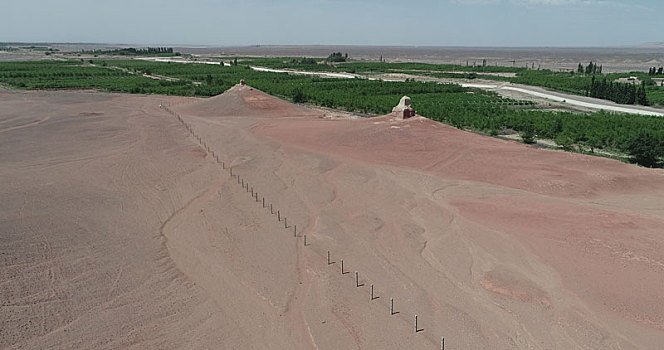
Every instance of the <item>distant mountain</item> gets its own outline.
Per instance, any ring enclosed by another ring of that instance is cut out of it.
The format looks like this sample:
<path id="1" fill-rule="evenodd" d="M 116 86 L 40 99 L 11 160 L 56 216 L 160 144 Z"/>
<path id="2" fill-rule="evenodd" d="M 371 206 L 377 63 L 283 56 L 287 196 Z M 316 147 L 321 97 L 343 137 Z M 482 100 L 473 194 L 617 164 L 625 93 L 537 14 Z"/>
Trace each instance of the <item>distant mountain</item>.
<path id="1" fill-rule="evenodd" d="M 637 46 L 637 47 L 646 48 L 664 48 L 664 42 L 647 42 L 649 43 L 644 43 Z"/>

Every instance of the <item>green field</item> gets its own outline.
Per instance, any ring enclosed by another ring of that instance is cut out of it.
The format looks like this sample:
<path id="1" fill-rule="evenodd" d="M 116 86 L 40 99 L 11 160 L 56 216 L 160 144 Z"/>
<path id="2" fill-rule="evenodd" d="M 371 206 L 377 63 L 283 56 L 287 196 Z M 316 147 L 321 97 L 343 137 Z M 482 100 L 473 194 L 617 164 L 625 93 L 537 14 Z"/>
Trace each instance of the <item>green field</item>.
<path id="1" fill-rule="evenodd" d="M 509 100 L 486 91 L 464 88 L 459 85 L 415 82 L 389 82 L 359 79 L 331 79 L 281 73 L 256 72 L 243 65 L 228 67 L 218 65 L 196 64 L 162 63 L 133 60 L 84 61 L 70 61 L 18 62 L 0 63 L 0 83 L 6 86 L 25 89 L 57 89 L 90 88 L 118 92 L 191 96 L 213 96 L 221 93 L 243 79 L 250 85 L 270 94 L 294 101 L 371 114 L 387 114 L 403 95 L 409 95 L 419 113 L 429 118 L 461 128 L 494 135 L 505 129 L 512 129 L 525 135 L 554 140 L 566 149 L 575 146 L 584 150 L 602 149 L 619 153 L 629 153 L 641 139 L 654 142 L 648 147 L 656 152 L 656 158 L 664 154 L 664 118 L 599 112 L 592 114 L 542 111 L 536 109 L 530 102 Z M 387 63 L 356 63 L 355 68 L 369 69 L 372 65 L 381 67 Z M 421 64 L 400 64 L 399 69 L 423 68 Z M 165 79 L 159 80 L 144 77 L 143 73 Z"/>
<path id="2" fill-rule="evenodd" d="M 273 68 L 284 68 L 314 71 L 322 71 L 343 72 L 368 75 L 387 73 L 400 73 L 430 76 L 440 78 L 457 78 L 461 79 L 476 78 L 505 81 L 521 84 L 544 87 L 568 93 L 580 95 L 586 95 L 591 83 L 593 75 L 567 72 L 555 72 L 548 70 L 535 70 L 522 68 L 495 66 L 466 66 L 447 64 L 406 63 L 366 62 L 349 62 L 332 64 L 325 64 L 324 59 L 317 59 L 319 64 L 311 64 L 311 59 L 306 60 L 307 64 L 301 64 L 302 58 L 243 58 L 240 63 Z M 647 98 L 651 105 L 664 106 L 664 86 L 649 85 L 646 89 Z M 645 72 L 595 74 L 596 79 L 607 79 L 607 81 L 614 81 L 619 78 L 635 76 L 641 80 L 650 81 L 649 75 Z M 515 73 L 517 77 L 504 77 L 488 75 L 482 73 Z"/>

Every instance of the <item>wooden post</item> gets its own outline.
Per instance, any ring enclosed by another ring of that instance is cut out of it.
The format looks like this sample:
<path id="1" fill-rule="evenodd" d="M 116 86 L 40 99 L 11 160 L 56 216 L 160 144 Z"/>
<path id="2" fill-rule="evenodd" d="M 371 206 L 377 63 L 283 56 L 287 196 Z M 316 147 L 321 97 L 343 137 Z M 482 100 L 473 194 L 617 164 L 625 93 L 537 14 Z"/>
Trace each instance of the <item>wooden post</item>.
<path id="1" fill-rule="evenodd" d="M 330 257 L 330 252 L 328 249 L 327 254 L 327 264 L 329 265 L 331 264 Z"/>
<path id="2" fill-rule="evenodd" d="M 262 207 L 265 208 L 265 200 L 263 196 L 262 199 Z"/>
<path id="3" fill-rule="evenodd" d="M 394 315 L 394 302 L 393 298 L 390 298 L 390 315 Z"/>
<path id="4" fill-rule="evenodd" d="M 370 287 L 371 293 L 370 291 L 371 295 L 371 299 L 369 300 L 373 301 L 374 299 L 374 286 L 372 283 Z"/>
<path id="5" fill-rule="evenodd" d="M 359 275 L 357 271 L 355 273 L 355 277 L 356 287 L 359 287 Z"/>
<path id="6" fill-rule="evenodd" d="M 273 206 L 271 202 L 270 207 L 271 214 L 275 214 L 273 212 Z"/>
<path id="7" fill-rule="evenodd" d="M 415 333 L 417 333 L 419 331 L 418 326 L 418 317 L 416 314 L 414 318 L 414 323 Z"/>
<path id="8" fill-rule="evenodd" d="M 297 237 L 297 227 L 298 226 L 294 225 L 294 237 Z M 304 236 L 305 238 L 305 243 L 306 241 L 306 235 Z"/>
<path id="9" fill-rule="evenodd" d="M 251 189 L 251 196 L 254 197 L 254 191 L 252 186 Z"/>
<path id="10" fill-rule="evenodd" d="M 285 228 L 288 228 L 287 223 L 287 217 L 284 217 L 284 220 Z"/>
<path id="11" fill-rule="evenodd" d="M 443 337 L 441 337 L 441 350 L 444 350 L 445 348 L 445 338 Z"/>
<path id="12" fill-rule="evenodd" d="M 304 240 L 304 246 L 307 246 L 306 235 L 303 236 Z"/>
<path id="13" fill-rule="evenodd" d="M 341 267 L 341 273 L 343 276 L 344 272 L 344 262 L 342 258 L 341 261 L 341 265 L 340 263 Z"/>
<path id="14" fill-rule="evenodd" d="M 280 215 L 280 211 L 277 211 L 278 219 L 278 221 L 281 221 Z"/>

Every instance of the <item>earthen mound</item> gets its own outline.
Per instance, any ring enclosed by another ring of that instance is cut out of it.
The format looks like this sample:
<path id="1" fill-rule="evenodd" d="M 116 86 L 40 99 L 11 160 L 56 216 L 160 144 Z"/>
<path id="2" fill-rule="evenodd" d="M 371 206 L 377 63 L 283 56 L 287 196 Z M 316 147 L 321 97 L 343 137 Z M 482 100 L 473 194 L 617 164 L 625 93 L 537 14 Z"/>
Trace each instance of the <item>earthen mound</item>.
<path id="1" fill-rule="evenodd" d="M 317 114 L 313 110 L 293 104 L 287 102 L 258 90 L 247 85 L 237 84 L 222 94 L 196 102 L 173 108 L 178 112 L 184 115 L 203 117 L 256 117 L 263 118 L 309 116 Z"/>

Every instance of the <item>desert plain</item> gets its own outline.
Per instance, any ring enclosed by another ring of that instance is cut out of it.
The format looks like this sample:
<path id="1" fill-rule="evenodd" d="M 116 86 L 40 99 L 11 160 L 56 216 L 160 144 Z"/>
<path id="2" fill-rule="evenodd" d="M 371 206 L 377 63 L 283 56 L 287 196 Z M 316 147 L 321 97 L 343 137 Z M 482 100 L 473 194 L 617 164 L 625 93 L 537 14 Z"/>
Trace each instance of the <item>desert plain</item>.
<path id="1" fill-rule="evenodd" d="M 586 155 L 543 149 L 467 132 L 420 117 L 402 120 L 390 115 L 371 118 L 347 118 L 328 111 L 292 104 L 239 84 L 221 95 L 207 99 L 72 91 L 0 91 L 0 348 L 404 349 L 439 349 L 444 336 L 446 349 L 662 349 L 664 339 L 664 171 Z"/>

